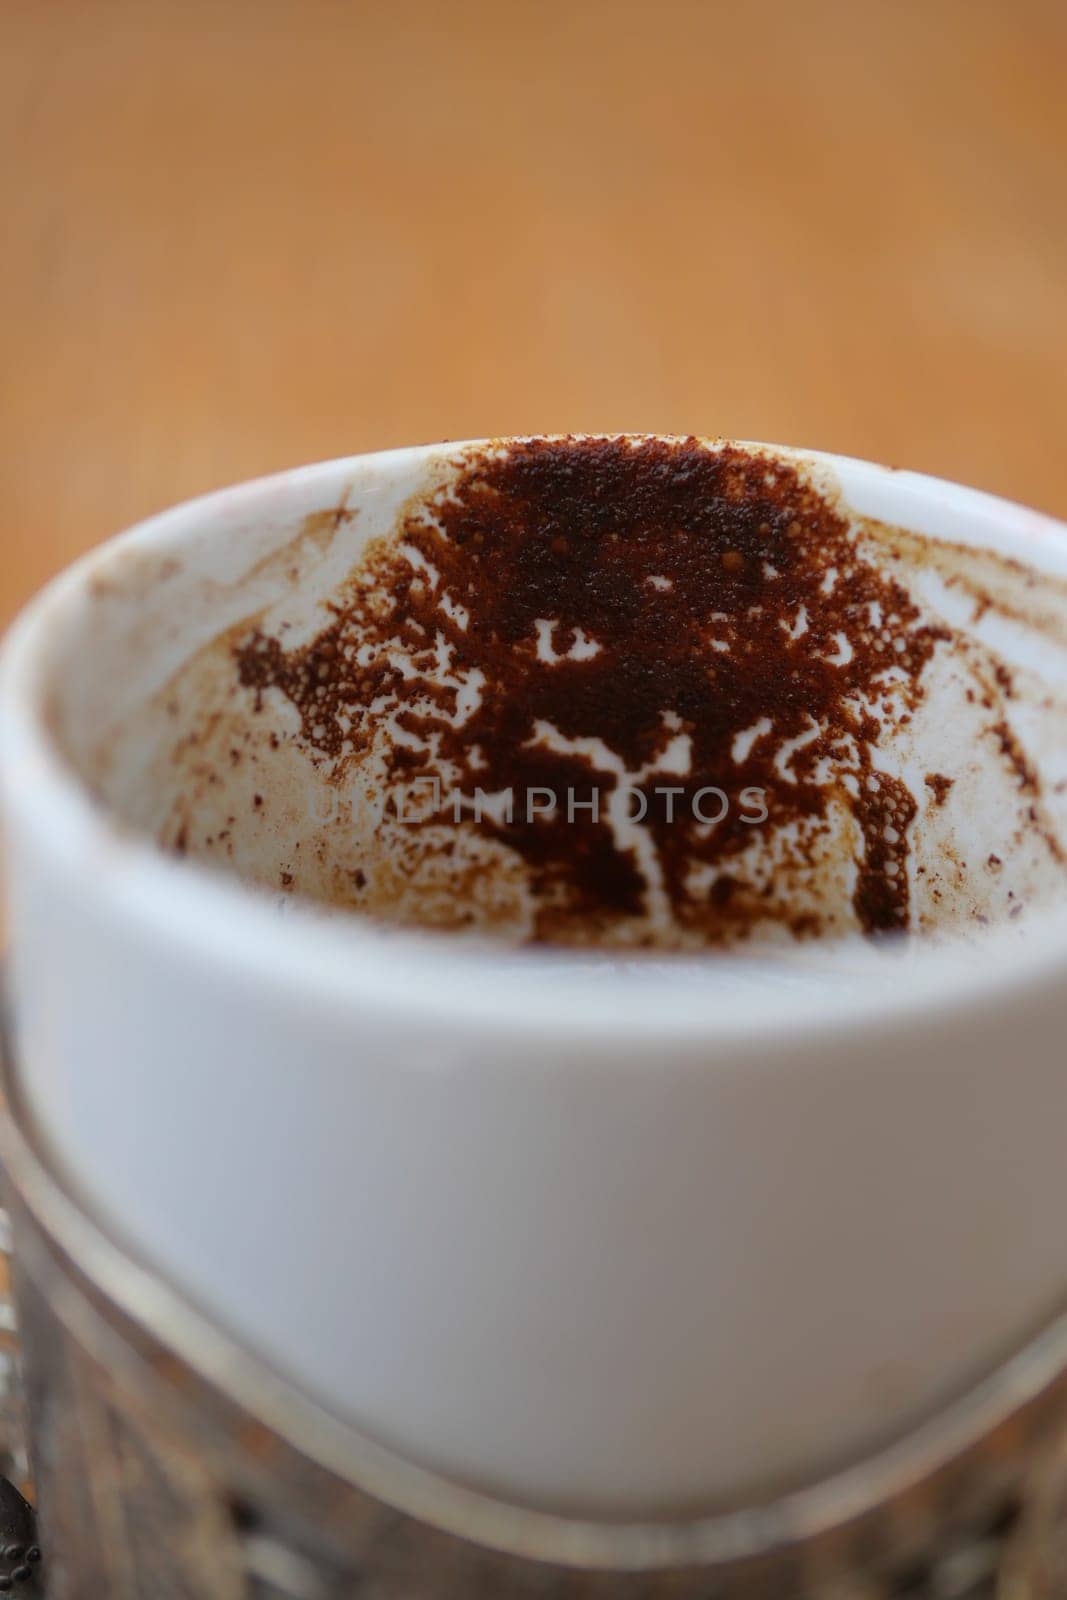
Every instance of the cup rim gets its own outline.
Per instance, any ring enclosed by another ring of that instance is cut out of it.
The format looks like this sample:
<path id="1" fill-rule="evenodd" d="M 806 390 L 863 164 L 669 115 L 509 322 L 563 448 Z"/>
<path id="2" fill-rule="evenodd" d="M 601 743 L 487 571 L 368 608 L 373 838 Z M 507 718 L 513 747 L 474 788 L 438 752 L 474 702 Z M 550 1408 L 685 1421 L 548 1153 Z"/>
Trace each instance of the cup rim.
<path id="1" fill-rule="evenodd" d="M 862 950 L 854 940 L 813 942 L 811 964 L 815 980 L 837 963 L 849 981 L 768 986 L 758 999 L 748 984 L 706 983 L 709 960 L 748 969 L 767 955 L 698 954 L 651 957 L 541 949 L 405 929 L 294 900 L 281 917 L 266 891 L 236 876 L 168 855 L 99 804 L 52 738 L 43 710 L 48 683 L 46 646 L 66 611 L 101 570 L 130 549 L 147 551 L 253 504 L 343 478 L 368 467 L 410 472 L 443 453 L 554 435 L 530 435 L 419 446 L 336 458 L 243 482 L 179 503 L 97 546 L 49 582 L 18 615 L 0 649 L 0 762 L 8 804 L 65 871 L 84 874 L 87 864 L 106 861 L 107 872 L 94 872 L 95 890 L 144 935 L 168 943 L 220 971 L 302 992 L 331 1007 L 393 1006 L 428 1023 L 460 1015 L 472 1025 L 549 1034 L 698 1039 L 765 1048 L 768 1042 L 952 1013 L 960 1008 L 997 1010 L 1004 991 L 1057 983 L 1067 969 L 1067 901 L 1030 912 L 1024 937 L 1014 925 L 999 924 L 969 938 L 908 939 L 894 952 Z M 840 474 L 888 502 L 904 491 L 971 515 L 982 525 L 1010 526 L 1067 571 L 1067 524 L 1009 501 L 946 480 L 818 450 L 714 438 L 710 446 L 738 445 Z M 668 434 L 571 436 L 675 438 Z"/>

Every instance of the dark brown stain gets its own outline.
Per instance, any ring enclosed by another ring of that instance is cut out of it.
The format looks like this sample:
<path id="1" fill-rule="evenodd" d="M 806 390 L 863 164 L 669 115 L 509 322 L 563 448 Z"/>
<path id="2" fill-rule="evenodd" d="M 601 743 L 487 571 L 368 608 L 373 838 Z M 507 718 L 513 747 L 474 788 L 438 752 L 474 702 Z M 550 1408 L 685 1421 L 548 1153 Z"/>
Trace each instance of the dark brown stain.
<path id="1" fill-rule="evenodd" d="M 603 812 L 618 779 L 603 747 L 631 773 L 648 806 L 644 820 L 675 922 L 714 943 L 737 938 L 767 907 L 739 863 L 755 832 L 743 793 L 762 791 L 767 822 L 803 859 L 828 827 L 831 807 L 853 819 L 856 839 L 853 910 L 868 934 L 908 927 L 908 833 L 918 805 L 905 783 L 873 762 L 884 720 L 905 720 L 923 697 L 923 670 L 948 630 L 924 617 L 906 589 L 864 555 L 841 509 L 789 464 L 758 452 L 685 440 L 578 438 L 520 442 L 463 454 L 447 494 L 409 507 L 394 535 L 374 545 L 333 605 L 333 620 L 299 649 L 253 626 L 234 649 L 239 679 L 262 707 L 264 690 L 279 690 L 299 712 L 302 741 L 338 781 L 369 743 L 376 699 L 387 695 L 402 731 L 428 741 L 461 773 L 463 793 L 513 791 L 515 821 L 471 823 L 520 854 L 537 902 L 536 938 L 571 940 L 646 913 L 651 886 L 635 850 L 621 847 Z M 431 682 L 436 638 L 445 640 L 457 669 L 484 676 L 481 705 L 455 728 L 456 691 Z M 536 789 L 586 798 L 599 789 L 602 816 L 526 816 L 526 796 Z M 698 822 L 693 797 L 714 788 L 732 797 L 728 814 L 710 829 Z M 396 746 L 389 779 L 400 785 L 431 773 L 424 756 Z M 671 739 L 688 740 L 688 770 L 674 778 L 656 769 Z M 414 684 L 390 661 L 389 642 L 400 637 L 425 670 Z M 801 938 L 822 932 L 818 916 L 781 912 Z M 710 887 L 695 895 L 688 882 L 695 863 L 711 870 Z M 942 804 L 952 780 L 931 773 L 925 781 Z M 401 551 L 403 543 L 440 575 L 435 583 Z M 439 605 L 445 592 L 467 612 L 467 623 Z M 546 726 L 567 749 L 549 748 L 537 733 Z M 552 660 L 539 654 L 538 632 L 549 640 Z M 778 765 L 792 740 L 788 779 Z"/>
<path id="2" fill-rule="evenodd" d="M 932 791 L 937 806 L 944 806 L 955 780 L 947 776 L 937 773 L 927 773 L 924 780 L 927 787 Z"/>
<path id="3" fill-rule="evenodd" d="M 948 588 L 966 595 L 973 605 L 972 621 L 980 622 L 989 612 L 1042 635 L 1061 646 L 1067 645 L 1067 579 L 1036 570 L 998 550 L 937 539 L 902 528 L 876 524 L 882 540 L 915 568 L 938 573 Z M 1002 661 L 995 670 L 1006 675 L 1002 685 L 1007 698 L 1013 695 L 1012 670 Z"/>

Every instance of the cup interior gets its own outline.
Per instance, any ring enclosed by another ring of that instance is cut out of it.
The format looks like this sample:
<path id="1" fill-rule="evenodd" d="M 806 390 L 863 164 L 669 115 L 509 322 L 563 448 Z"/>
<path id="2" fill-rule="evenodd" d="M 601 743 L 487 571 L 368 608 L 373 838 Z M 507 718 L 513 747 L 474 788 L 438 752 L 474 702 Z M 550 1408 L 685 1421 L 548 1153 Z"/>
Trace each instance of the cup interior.
<path id="1" fill-rule="evenodd" d="M 293 896 L 388 923 L 529 944 L 654 951 L 789 950 L 814 940 L 955 933 L 1019 918 L 1063 893 L 1067 815 L 1067 574 L 1062 553 L 1003 527 L 962 538 L 940 536 L 933 493 L 921 526 L 860 511 L 830 461 L 771 448 L 687 439 L 609 436 L 513 440 L 397 453 L 295 474 L 180 511 L 97 555 L 48 645 L 47 721 L 68 765 L 125 828 L 287 901 Z"/>

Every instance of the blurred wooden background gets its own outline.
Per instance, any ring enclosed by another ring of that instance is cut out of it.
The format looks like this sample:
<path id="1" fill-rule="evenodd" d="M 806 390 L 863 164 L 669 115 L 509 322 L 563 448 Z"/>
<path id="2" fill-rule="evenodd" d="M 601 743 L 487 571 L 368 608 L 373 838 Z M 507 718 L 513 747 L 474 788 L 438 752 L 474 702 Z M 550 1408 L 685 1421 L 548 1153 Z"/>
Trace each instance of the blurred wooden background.
<path id="1" fill-rule="evenodd" d="M 819 445 L 955 476 L 1067 515 L 1067 14 L 1063 0 L 766 0 L 762 4 L 466 0 L 0 0 L 0 176 L 4 337 L 0 362 L 0 622 L 52 571 L 90 543 L 177 497 L 306 459 L 421 440 L 542 429 L 674 429 Z"/>

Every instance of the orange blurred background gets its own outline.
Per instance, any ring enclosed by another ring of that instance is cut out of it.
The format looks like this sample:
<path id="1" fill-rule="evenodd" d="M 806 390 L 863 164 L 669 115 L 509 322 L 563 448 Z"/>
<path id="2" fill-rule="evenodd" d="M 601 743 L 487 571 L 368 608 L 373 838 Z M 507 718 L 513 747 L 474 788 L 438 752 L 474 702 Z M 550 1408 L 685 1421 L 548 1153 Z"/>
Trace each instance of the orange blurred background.
<path id="1" fill-rule="evenodd" d="M 0 621 L 60 564 L 119 527 L 182 496 L 298 461 L 422 440 L 533 430 L 669 429 L 798 443 L 865 455 L 966 480 L 1067 516 L 1067 17 L 1062 0 L 920 0 L 629 4 L 291 0 L 0 0 L 0 178 L 5 331 L 0 379 Z"/>

